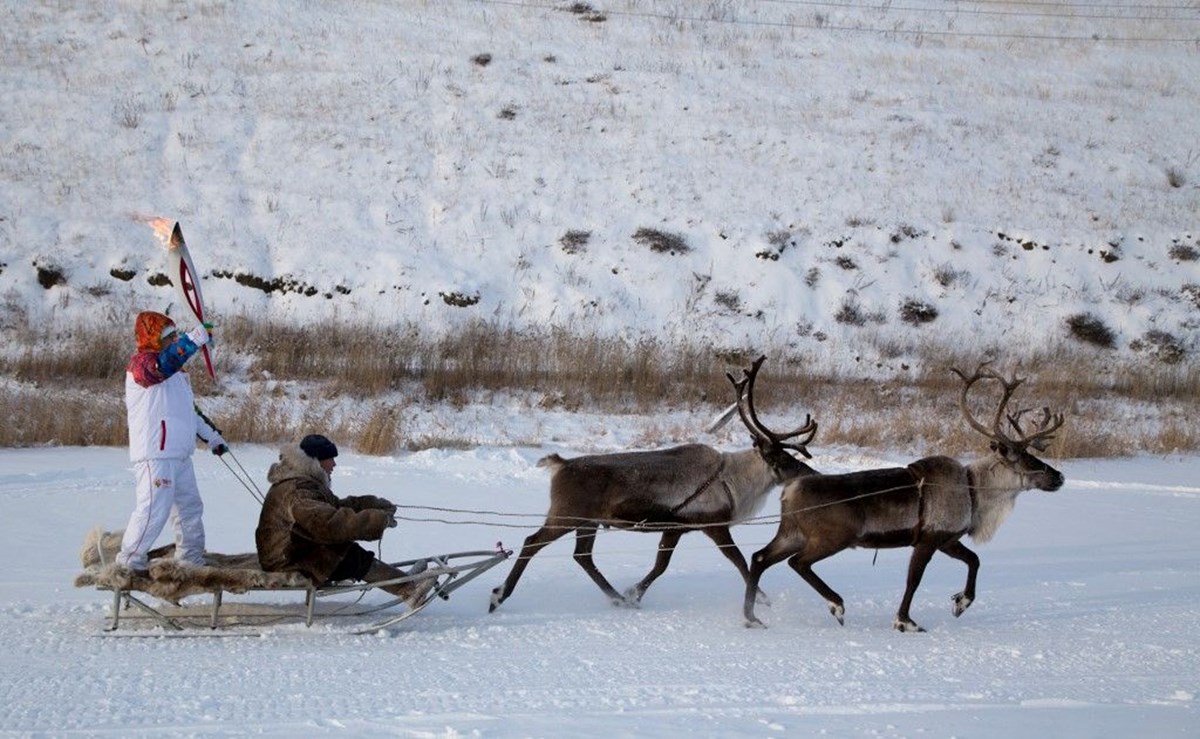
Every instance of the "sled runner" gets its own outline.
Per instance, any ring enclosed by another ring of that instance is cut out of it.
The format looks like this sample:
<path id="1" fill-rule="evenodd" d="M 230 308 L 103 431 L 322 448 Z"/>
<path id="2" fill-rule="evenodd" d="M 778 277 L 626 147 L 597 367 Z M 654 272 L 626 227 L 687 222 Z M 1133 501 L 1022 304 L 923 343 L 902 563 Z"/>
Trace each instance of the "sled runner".
<path id="1" fill-rule="evenodd" d="M 448 600 L 451 593 L 512 555 L 498 543 L 494 550 L 467 551 L 424 557 L 392 564 L 406 570 L 424 564 L 421 572 L 383 582 L 315 584 L 299 573 L 274 573 L 261 570 L 255 554 L 226 555 L 206 553 L 207 565 L 200 567 L 177 563 L 172 556 L 173 545 L 151 551 L 149 572 L 141 575 L 115 563 L 114 558 L 120 544 L 121 533 L 94 531 L 88 534 L 81 556 L 84 571 L 75 578 L 75 587 L 91 587 L 112 593 L 111 615 L 104 633 L 116 633 L 124 617 L 146 619 L 169 633 L 181 635 L 207 625 L 210 634 L 223 627 L 269 624 L 302 621 L 307 626 L 336 617 L 362 619 L 405 604 L 404 599 L 388 594 L 388 601 L 376 604 L 358 604 L 368 591 L 388 585 L 433 579 L 433 585 L 416 603 L 408 604 L 405 610 L 353 628 L 350 633 L 368 633 L 394 625 L 417 614 L 437 598 Z M 305 594 L 302 608 L 278 603 L 224 603 L 224 594 L 275 593 L 292 591 Z M 181 602 L 186 596 L 208 594 L 212 602 L 207 609 Z M 352 594 L 359 598 L 339 603 L 331 598 Z M 151 604 L 148 596 L 160 602 Z"/>

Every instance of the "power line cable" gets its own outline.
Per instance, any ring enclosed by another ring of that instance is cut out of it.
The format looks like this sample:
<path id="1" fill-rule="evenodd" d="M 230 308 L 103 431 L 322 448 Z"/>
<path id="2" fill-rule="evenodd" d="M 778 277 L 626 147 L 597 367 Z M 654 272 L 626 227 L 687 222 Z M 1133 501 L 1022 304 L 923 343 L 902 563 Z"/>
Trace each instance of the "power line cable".
<path id="1" fill-rule="evenodd" d="M 949 38 L 985 38 L 990 39 L 1131 44 L 1200 44 L 1200 37 L 1159 37 L 1115 36 L 1103 35 L 1097 32 L 1087 35 L 1075 35 L 976 31 L 961 31 L 895 27 L 888 28 L 860 25 L 841 25 L 820 21 L 809 23 L 790 21 L 744 20 L 643 11 L 604 10 L 594 11 L 603 15 L 661 20 L 672 22 L 707 23 L 752 27 L 769 27 L 832 32 L 861 33 L 888 36 L 934 37 Z M 547 11 L 564 12 L 562 7 L 538 4 L 524 0 L 472 0 L 480 4 Z M 1164 18 L 1145 19 L 1140 20 L 1174 21 L 1182 19 Z"/>

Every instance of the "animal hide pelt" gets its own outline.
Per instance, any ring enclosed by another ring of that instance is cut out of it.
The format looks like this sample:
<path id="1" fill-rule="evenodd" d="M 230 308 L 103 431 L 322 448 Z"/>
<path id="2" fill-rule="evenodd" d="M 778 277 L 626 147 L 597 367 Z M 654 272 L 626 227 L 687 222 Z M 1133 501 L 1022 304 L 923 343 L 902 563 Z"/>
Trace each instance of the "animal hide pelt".
<path id="1" fill-rule="evenodd" d="M 309 579 L 298 573 L 277 573 L 262 571 L 256 553 L 228 555 L 209 552 L 205 554 L 206 566 L 197 566 L 181 563 L 174 559 L 174 544 L 149 551 L 149 577 L 143 577 L 114 561 L 119 551 L 123 532 L 105 532 L 97 527 L 87 534 L 80 554 L 83 571 L 74 580 L 75 587 L 100 587 L 140 591 L 175 604 L 188 595 L 221 591 L 240 594 L 252 589 L 303 588 L 310 586 Z"/>

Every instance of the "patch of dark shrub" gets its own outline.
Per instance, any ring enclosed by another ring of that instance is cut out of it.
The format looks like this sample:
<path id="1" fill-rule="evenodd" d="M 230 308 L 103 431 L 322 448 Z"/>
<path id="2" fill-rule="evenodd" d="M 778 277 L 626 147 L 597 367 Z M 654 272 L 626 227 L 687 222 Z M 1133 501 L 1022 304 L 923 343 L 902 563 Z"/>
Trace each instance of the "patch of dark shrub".
<path id="1" fill-rule="evenodd" d="M 1080 341 L 1105 348 L 1112 348 L 1115 344 L 1115 335 L 1098 316 L 1088 313 L 1074 314 L 1066 319 L 1071 336 Z"/>
<path id="2" fill-rule="evenodd" d="M 168 276 L 162 273 L 155 273 L 147 276 L 147 283 L 155 287 L 171 286 L 173 284 Z"/>
<path id="3" fill-rule="evenodd" d="M 939 313 L 935 306 L 920 300 L 911 298 L 904 301 L 900 308 L 900 316 L 901 320 L 912 325 L 919 325 L 932 322 L 938 317 Z"/>
<path id="4" fill-rule="evenodd" d="M 892 233 L 889 240 L 894 244 L 898 244 L 905 239 L 916 239 L 927 234 L 916 227 L 906 224 L 901 224 L 898 228 L 896 232 Z"/>
<path id="5" fill-rule="evenodd" d="M 276 292 L 287 293 L 296 293 L 311 297 L 320 293 L 317 288 L 289 277 L 279 277 L 268 280 L 253 274 L 243 273 L 235 273 L 227 271 L 214 271 L 212 276 L 224 279 L 232 279 L 240 285 L 260 290 L 268 294 Z"/>
<path id="6" fill-rule="evenodd" d="M 440 297 L 448 305 L 458 307 L 469 307 L 480 303 L 480 297 L 478 293 L 471 295 L 455 291 L 457 292 L 439 292 Z"/>
<path id="7" fill-rule="evenodd" d="M 770 261 L 778 261 L 783 252 L 788 248 L 796 245 L 790 230 L 784 229 L 767 232 L 766 237 L 768 242 L 772 248 L 760 250 L 755 255 L 757 258 Z"/>
<path id="8" fill-rule="evenodd" d="M 672 255 L 685 254 L 691 251 L 691 247 L 687 243 L 683 236 L 655 229 L 642 227 L 637 230 L 632 237 L 635 241 L 649 247 L 653 251 L 657 253 L 666 253 Z"/>
<path id="9" fill-rule="evenodd" d="M 575 2 L 565 8 L 566 11 L 580 16 L 582 20 L 599 23 L 607 21 L 607 17 L 601 12 L 595 10 L 589 3 L 583 2 Z"/>
<path id="10" fill-rule="evenodd" d="M 471 62 L 480 67 L 486 67 L 492 62 L 492 55 L 489 53 L 482 53 L 472 57 Z"/>
<path id="11" fill-rule="evenodd" d="M 1193 283 L 1189 283 L 1182 286 L 1180 290 L 1181 294 L 1185 300 L 1190 300 L 1198 310 L 1200 307 L 1200 285 Z"/>
<path id="12" fill-rule="evenodd" d="M 839 323 L 848 325 L 859 326 L 864 326 L 868 319 L 862 311 L 860 306 L 853 300 L 845 300 L 835 315 L 835 320 Z"/>
<path id="13" fill-rule="evenodd" d="M 736 291 L 729 291 L 717 291 L 714 296 L 714 302 L 716 303 L 726 311 L 730 313 L 736 313 L 740 312 L 742 307 L 740 296 Z"/>
<path id="14" fill-rule="evenodd" d="M 1144 353 L 1165 364 L 1177 364 L 1184 360 L 1187 353 L 1181 342 L 1173 335 L 1167 332 L 1158 330 L 1151 330 L 1138 339 L 1136 339 L 1130 343 L 1130 348 L 1136 352 Z"/>
<path id="15" fill-rule="evenodd" d="M 61 285 L 65 285 L 67 282 L 65 274 L 61 267 L 50 265 L 39 265 L 35 263 L 34 266 L 37 272 L 37 282 L 45 289 L 49 289 L 55 286 Z"/>
<path id="16" fill-rule="evenodd" d="M 109 275 L 116 279 L 127 282 L 133 279 L 136 275 L 136 271 L 132 270 L 116 268 L 111 268 Z"/>
<path id="17" fill-rule="evenodd" d="M 591 236 L 591 231 L 575 230 L 568 230 L 559 240 L 559 244 L 564 252 L 569 255 L 576 255 L 584 253 Z"/>
<path id="18" fill-rule="evenodd" d="M 1200 250 L 1193 246 L 1184 244 L 1174 244 L 1169 251 L 1169 256 L 1173 259 L 1183 262 L 1190 262 L 1200 260 Z"/>

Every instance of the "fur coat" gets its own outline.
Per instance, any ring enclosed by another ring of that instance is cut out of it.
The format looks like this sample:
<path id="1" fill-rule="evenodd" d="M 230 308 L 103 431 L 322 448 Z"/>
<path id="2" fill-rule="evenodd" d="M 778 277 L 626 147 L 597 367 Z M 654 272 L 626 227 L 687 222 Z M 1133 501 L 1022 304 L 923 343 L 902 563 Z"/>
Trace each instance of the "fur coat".
<path id="1" fill-rule="evenodd" d="M 318 585 L 325 583 L 355 540 L 375 540 L 381 538 L 395 511 L 395 506 L 385 499 L 373 496 L 336 497 L 331 490 L 329 477 L 317 460 L 309 457 L 295 444 L 281 449 L 280 458 L 269 470 L 268 477 L 271 486 L 265 498 L 256 532 L 256 547 L 261 568 L 269 572 L 301 572 Z"/>

